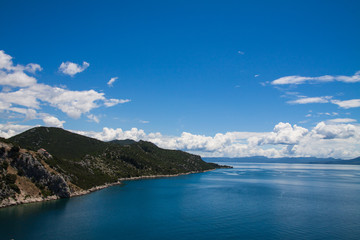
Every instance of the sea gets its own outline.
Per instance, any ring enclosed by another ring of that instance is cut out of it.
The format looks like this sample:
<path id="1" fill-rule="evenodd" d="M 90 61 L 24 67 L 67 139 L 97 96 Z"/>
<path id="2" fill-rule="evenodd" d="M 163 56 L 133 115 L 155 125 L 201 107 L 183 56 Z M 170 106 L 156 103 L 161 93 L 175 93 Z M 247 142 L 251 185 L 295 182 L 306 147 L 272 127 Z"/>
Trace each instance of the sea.
<path id="1" fill-rule="evenodd" d="M 287 239 L 291 240 L 302 239 L 306 240 L 317 239 L 360 239 L 360 166 L 352 165 L 266 163 L 239 163 L 229 162 L 220 164 L 232 165 L 233 169 L 218 169 L 213 171 L 167 178 L 149 179 L 130 181 L 89 194 L 74 198 L 22 205 L 0 209 L 0 239 L 10 240 L 41 239 L 52 240 L 91 239 L 176 239 L 193 239 L 198 240 L 221 239 Z"/>

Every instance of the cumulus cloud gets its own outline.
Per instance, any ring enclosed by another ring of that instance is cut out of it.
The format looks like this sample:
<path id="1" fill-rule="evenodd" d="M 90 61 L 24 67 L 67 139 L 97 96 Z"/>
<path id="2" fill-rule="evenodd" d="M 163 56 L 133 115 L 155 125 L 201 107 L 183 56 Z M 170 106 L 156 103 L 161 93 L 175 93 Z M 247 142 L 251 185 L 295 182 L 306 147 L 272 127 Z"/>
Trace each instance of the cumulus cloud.
<path id="1" fill-rule="evenodd" d="M 118 77 L 114 77 L 110 79 L 107 83 L 108 86 L 111 87 L 112 87 L 114 82 L 118 79 Z"/>
<path id="2" fill-rule="evenodd" d="M 36 79 L 33 77 L 29 76 L 26 74 L 22 72 L 18 72 L 8 73 L 5 72 L 0 70 L 0 84 L 2 85 L 14 87 L 23 87 L 30 86 L 36 83 Z"/>
<path id="3" fill-rule="evenodd" d="M 333 100 L 330 102 L 339 106 L 339 107 L 347 109 L 352 108 L 360 107 L 360 99 L 354 99 L 350 100 L 343 100 L 345 101 L 337 100 Z"/>
<path id="4" fill-rule="evenodd" d="M 279 78 L 271 82 L 272 85 L 284 85 L 291 84 L 295 85 L 309 83 L 317 83 L 332 82 L 337 81 L 341 82 L 350 83 L 360 82 L 360 70 L 353 75 L 354 76 L 350 76 L 336 75 L 338 76 L 327 75 L 316 77 L 308 77 L 293 75 L 295 76 L 287 76 Z"/>
<path id="5" fill-rule="evenodd" d="M 59 71 L 63 73 L 64 74 L 72 76 L 72 77 L 78 73 L 82 72 L 87 69 L 90 65 L 90 64 L 84 61 L 82 65 L 82 66 L 78 64 L 72 62 L 66 61 L 68 62 L 62 62 L 62 63 L 59 68 Z"/>
<path id="6" fill-rule="evenodd" d="M 25 131 L 34 127 L 36 126 L 26 125 L 8 124 L 0 124 L 0 137 L 7 138 L 11 137 Z"/>
<path id="7" fill-rule="evenodd" d="M 321 122 L 311 129 L 307 129 L 299 126 L 281 122 L 275 126 L 273 130 L 269 132 L 236 132 L 218 133 L 213 136 L 200 135 L 187 132 L 183 132 L 180 136 L 170 136 L 164 135 L 158 132 L 152 133 L 146 133 L 143 129 L 133 128 L 129 130 L 124 130 L 120 128 L 103 128 L 101 132 L 89 131 L 72 131 L 74 132 L 104 141 L 108 141 L 116 139 L 132 139 L 136 141 L 143 140 L 152 142 L 163 148 L 185 150 L 206 157 L 243 157 L 256 156 L 279 157 L 329 157 L 349 159 L 360 156 L 360 126 L 356 124 L 344 123 L 339 121 L 329 122 Z M 0 125 L 0 136 L 4 136 L 9 137 L 18 133 L 31 127 L 32 126 L 8 125 Z"/>
<path id="8" fill-rule="evenodd" d="M 45 116 L 43 119 L 44 124 L 49 127 L 58 127 L 63 128 L 63 123 L 64 125 L 65 121 L 61 121 L 57 118 L 53 116 Z"/>
<path id="9" fill-rule="evenodd" d="M 295 104 L 301 104 L 318 103 L 327 103 L 330 101 L 328 100 L 332 98 L 331 96 L 325 96 L 321 97 L 303 97 L 296 100 L 289 101 L 286 103 Z"/>
<path id="10" fill-rule="evenodd" d="M 132 128 L 131 130 L 124 131 L 120 128 L 115 129 L 111 128 L 104 127 L 102 132 L 84 131 L 73 131 L 73 132 L 84 135 L 104 141 L 110 141 L 116 139 L 120 139 L 118 140 L 125 139 L 130 139 L 135 140 L 137 141 L 142 139 L 146 139 L 146 135 L 144 131 L 140 129 L 140 130 L 136 128 Z"/>
<path id="11" fill-rule="evenodd" d="M 296 125 L 292 126 L 291 124 L 287 123 L 280 122 L 274 127 L 273 132 L 271 132 L 260 138 L 256 137 L 249 139 L 252 144 L 255 145 L 276 144 L 297 144 L 308 132 L 308 130 L 304 128 L 300 127 Z"/>
<path id="12" fill-rule="evenodd" d="M 39 66 L 41 65 L 31 63 L 25 66 L 21 65 L 14 65 L 12 61 L 12 57 L 4 52 L 3 50 L 0 50 L 0 85 L 14 87 L 23 87 L 30 86 L 36 83 L 36 79 L 33 77 L 29 76 L 22 71 L 26 71 L 24 70 L 34 73 L 38 71 L 43 69 Z"/>
<path id="13" fill-rule="evenodd" d="M 88 113 L 93 109 L 102 106 L 111 107 L 123 103 L 129 102 L 129 99 L 109 99 L 105 98 L 104 94 L 94 90 L 74 91 L 59 87 L 54 87 L 44 84 L 38 83 L 34 77 L 28 75 L 25 71 L 32 72 L 41 70 L 40 65 L 32 63 L 25 66 L 19 65 L 15 65 L 12 61 L 12 57 L 4 53 L 4 51 L 0 51 L 0 85 L 8 87 L 0 93 L 0 110 L 5 111 L 10 111 L 26 115 L 26 119 L 42 118 L 37 115 L 35 109 L 40 110 L 44 104 L 59 109 L 70 117 L 75 118 L 80 118 L 82 114 Z M 80 69 L 71 64 L 62 64 L 65 71 L 72 74 Z M 89 65 L 84 62 L 81 72 Z M 61 126 L 61 120 L 54 125 Z M 10 87 L 17 87 L 20 89 L 12 90 Z M 50 123 L 49 118 L 46 123 Z M 65 66 L 71 66 L 68 68 Z"/>
<path id="14" fill-rule="evenodd" d="M 325 122 L 320 122 L 312 129 L 311 134 L 319 135 L 322 139 L 346 139 L 352 137 L 354 137 L 359 138 L 360 134 L 360 127 L 352 124 L 333 124 L 337 122 L 330 122 L 330 124 L 326 124 Z"/>
<path id="15" fill-rule="evenodd" d="M 3 103 L 11 105 L 19 105 L 35 109 L 41 109 L 41 103 L 48 103 L 50 106 L 58 108 L 69 116 L 76 119 L 80 117 L 83 113 L 87 113 L 91 110 L 100 106 L 98 102 L 108 100 L 104 97 L 104 93 L 100 93 L 93 90 L 81 91 L 73 91 L 56 87 L 52 87 L 48 85 L 42 84 L 36 84 L 27 88 L 23 88 L 16 91 L 10 92 L 0 92 L 0 99 Z M 121 102 L 119 100 L 112 105 L 113 106 Z"/>
<path id="16" fill-rule="evenodd" d="M 311 129 L 307 129 L 299 126 L 281 122 L 274 127 L 273 131 L 269 132 L 237 132 L 219 133 L 213 136 L 198 135 L 187 132 L 183 132 L 180 136 L 166 136 L 159 133 L 145 133 L 144 130 L 135 128 L 125 131 L 121 129 L 104 128 L 101 132 L 76 132 L 78 133 L 99 139 L 105 141 L 109 141 L 115 139 L 123 139 L 144 140 L 152 142 L 163 148 L 184 150 L 204 156 L 223 157 L 237 157 L 256 156 L 279 157 L 307 157 L 311 156 L 320 157 L 353 158 L 360 155 L 360 126 L 352 124 L 344 124 L 343 121 L 338 120 L 331 122 L 321 122 Z"/>
<path id="17" fill-rule="evenodd" d="M 29 63 L 31 64 L 27 64 L 25 67 L 25 70 L 31 73 L 36 73 L 37 71 L 41 71 L 43 70 L 41 66 L 39 64 Z"/>

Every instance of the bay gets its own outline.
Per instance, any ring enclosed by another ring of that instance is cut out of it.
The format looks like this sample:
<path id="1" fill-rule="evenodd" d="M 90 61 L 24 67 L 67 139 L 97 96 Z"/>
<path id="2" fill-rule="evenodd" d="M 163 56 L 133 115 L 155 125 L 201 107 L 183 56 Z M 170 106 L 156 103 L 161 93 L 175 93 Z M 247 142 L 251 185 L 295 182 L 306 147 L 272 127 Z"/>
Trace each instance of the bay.
<path id="1" fill-rule="evenodd" d="M 360 166 L 350 165 L 234 163 L 221 163 L 234 166 L 234 169 L 220 169 L 209 172 L 176 177 L 130 181 L 91 194 L 69 199 L 23 205 L 0 209 L 0 239 L 360 239 Z"/>

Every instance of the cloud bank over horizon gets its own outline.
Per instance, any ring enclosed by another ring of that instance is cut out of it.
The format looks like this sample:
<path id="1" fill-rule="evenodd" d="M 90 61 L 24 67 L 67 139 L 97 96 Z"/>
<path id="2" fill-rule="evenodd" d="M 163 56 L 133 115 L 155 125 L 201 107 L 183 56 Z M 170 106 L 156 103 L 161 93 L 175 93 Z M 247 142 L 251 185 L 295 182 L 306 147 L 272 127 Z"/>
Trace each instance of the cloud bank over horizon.
<path id="1" fill-rule="evenodd" d="M 180 136 L 170 136 L 164 135 L 158 132 L 152 133 L 146 133 L 143 129 L 133 128 L 129 130 L 124 130 L 120 128 L 112 128 L 104 127 L 101 132 L 70 130 L 72 132 L 105 141 L 131 139 L 137 141 L 142 140 L 149 141 L 163 148 L 182 150 L 201 155 L 203 157 L 240 157 L 263 156 L 274 158 L 283 157 L 314 157 L 325 158 L 329 157 L 345 159 L 357 158 L 360 154 L 360 124 L 354 123 L 354 119 L 332 119 L 331 121 L 321 122 L 311 129 L 307 129 L 299 126 L 281 122 L 277 124 L 271 132 L 236 132 L 218 133 L 213 136 L 198 135 L 187 132 L 183 132 Z M 31 128 L 35 126 L 22 125 L 0 124 L 0 136 L 7 138 L 15 135 Z M 55 119 L 48 119 L 55 121 Z"/>

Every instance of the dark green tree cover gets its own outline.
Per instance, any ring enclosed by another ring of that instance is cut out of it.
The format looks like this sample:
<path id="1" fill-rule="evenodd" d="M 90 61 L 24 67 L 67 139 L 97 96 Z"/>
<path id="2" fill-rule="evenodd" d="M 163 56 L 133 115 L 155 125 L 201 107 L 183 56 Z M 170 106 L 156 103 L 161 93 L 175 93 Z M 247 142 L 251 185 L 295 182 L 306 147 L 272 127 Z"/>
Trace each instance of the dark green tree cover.
<path id="1" fill-rule="evenodd" d="M 79 187 L 86 189 L 106 183 L 111 183 L 121 178 L 155 175 L 162 175 L 186 173 L 194 171 L 203 171 L 221 167 L 216 164 L 204 162 L 199 156 L 176 150 L 168 150 L 162 149 L 149 142 L 142 141 L 136 142 L 132 140 L 117 140 L 109 142 L 105 142 L 70 132 L 59 128 L 37 127 L 20 134 L 9 139 L 7 141 L 24 148 L 36 151 L 43 147 L 53 157 L 44 157 L 43 160 L 51 167 Z"/>

